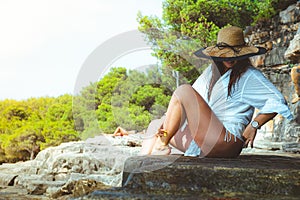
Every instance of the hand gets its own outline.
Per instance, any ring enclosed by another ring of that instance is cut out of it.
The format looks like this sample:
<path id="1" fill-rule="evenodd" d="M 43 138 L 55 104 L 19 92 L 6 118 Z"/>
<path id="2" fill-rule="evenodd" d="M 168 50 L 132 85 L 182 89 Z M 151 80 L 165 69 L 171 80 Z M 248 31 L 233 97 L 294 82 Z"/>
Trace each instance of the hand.
<path id="1" fill-rule="evenodd" d="M 245 142 L 244 144 L 244 148 L 247 148 L 248 146 L 249 143 L 252 149 L 253 147 L 254 140 L 256 136 L 257 130 L 258 129 L 254 128 L 249 124 L 246 128 L 242 135 L 243 138 Z"/>
<path id="2" fill-rule="evenodd" d="M 159 129 L 158 130 L 156 133 L 157 136 L 162 137 L 166 137 L 167 135 L 167 131 L 165 129 L 161 128 Z"/>

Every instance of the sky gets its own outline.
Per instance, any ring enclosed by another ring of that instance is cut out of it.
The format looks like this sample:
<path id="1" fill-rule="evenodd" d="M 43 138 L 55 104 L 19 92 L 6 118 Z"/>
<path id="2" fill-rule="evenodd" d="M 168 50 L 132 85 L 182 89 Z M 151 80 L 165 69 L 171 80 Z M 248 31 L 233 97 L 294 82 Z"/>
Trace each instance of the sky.
<path id="1" fill-rule="evenodd" d="M 138 24 L 136 20 L 138 10 L 144 15 L 152 15 L 160 17 L 162 13 L 162 0 L 0 0 L 0 23 L 1 27 L 0 36 L 0 100 L 9 99 L 23 100 L 33 97 L 57 96 L 65 94 L 73 94 L 76 82 L 84 64 L 93 52 L 102 45 L 116 37 L 130 31 L 137 30 Z M 158 63 L 156 59 L 150 56 L 150 49 L 142 49 L 129 53 L 110 62 L 111 66 L 135 67 Z"/>

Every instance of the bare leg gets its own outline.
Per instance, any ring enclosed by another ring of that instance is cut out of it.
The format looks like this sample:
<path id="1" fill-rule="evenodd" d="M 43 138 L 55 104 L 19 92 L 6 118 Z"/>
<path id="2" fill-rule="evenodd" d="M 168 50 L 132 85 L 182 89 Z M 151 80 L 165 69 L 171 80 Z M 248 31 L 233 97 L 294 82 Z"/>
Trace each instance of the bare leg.
<path id="1" fill-rule="evenodd" d="M 116 136 L 121 136 L 128 135 L 127 131 L 119 126 L 119 128 L 118 126 L 113 135 Z"/>
<path id="2" fill-rule="evenodd" d="M 120 130 L 121 136 L 128 135 L 128 132 L 124 129 L 120 127 Z"/>
<path id="3" fill-rule="evenodd" d="M 168 154 L 170 153 L 170 149 L 168 145 L 171 139 L 179 129 L 179 128 L 184 121 L 185 119 L 184 108 L 183 110 L 181 104 L 178 100 L 175 93 L 174 93 L 169 103 L 168 110 L 167 108 L 166 118 L 158 131 L 158 135 L 160 135 L 159 140 L 156 140 L 153 150 L 151 153 L 152 154 L 160 155 L 164 154 Z"/>
<path id="4" fill-rule="evenodd" d="M 164 145 L 167 145 L 171 139 L 179 129 L 184 122 L 186 118 L 184 110 L 182 107 L 181 103 L 176 96 L 176 93 L 174 93 L 169 103 L 168 109 L 166 115 L 166 119 L 163 124 L 163 129 L 167 131 L 167 135 L 166 133 L 165 137 L 161 137 L 161 139 Z"/>
<path id="5" fill-rule="evenodd" d="M 179 129 L 176 134 L 172 137 L 169 143 L 170 144 L 177 149 L 183 152 L 185 152 L 187 148 L 188 148 L 190 144 L 193 139 L 191 133 L 190 135 L 189 127 L 187 126 L 185 126 L 183 130 Z"/>
<path id="6" fill-rule="evenodd" d="M 151 154 L 155 144 L 157 140 L 157 138 L 156 134 L 158 130 L 159 129 L 161 128 L 164 120 L 165 120 L 165 116 L 164 116 L 160 119 L 156 119 L 151 121 L 144 136 L 142 144 L 142 148 L 140 154 L 141 155 L 146 155 Z"/>
<path id="7" fill-rule="evenodd" d="M 170 102 L 163 127 L 167 131 L 167 135 L 165 137 L 161 136 L 160 144 L 163 146 L 168 144 L 170 140 L 178 131 L 181 125 L 185 118 L 188 120 L 188 124 L 192 138 L 193 138 L 201 149 L 205 156 L 220 157 L 233 157 L 237 156 L 240 152 L 242 148 L 243 142 L 237 139 L 237 142 L 232 141 L 228 142 L 224 141 L 226 130 L 223 125 L 215 115 L 207 104 L 201 96 L 189 85 L 183 85 L 178 88 L 174 93 Z"/>
<path id="8" fill-rule="evenodd" d="M 117 133 L 120 133 L 120 127 L 117 127 L 113 135 L 115 136 L 119 134 Z"/>

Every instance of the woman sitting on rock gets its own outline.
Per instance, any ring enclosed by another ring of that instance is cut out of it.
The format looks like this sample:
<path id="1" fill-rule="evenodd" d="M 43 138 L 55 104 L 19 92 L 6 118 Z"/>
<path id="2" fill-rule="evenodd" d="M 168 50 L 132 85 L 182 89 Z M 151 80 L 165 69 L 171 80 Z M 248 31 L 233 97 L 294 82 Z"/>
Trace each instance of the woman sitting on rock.
<path id="1" fill-rule="evenodd" d="M 243 32 L 241 28 L 232 26 L 224 28 L 219 31 L 216 45 L 199 50 L 194 53 L 197 57 L 212 59 L 213 63 L 203 72 L 193 85 L 182 85 L 175 90 L 171 99 L 165 116 L 162 123 L 154 137 L 144 140 L 141 154 L 169 154 L 170 150 L 169 143 L 176 148 L 184 152 L 186 156 L 227 157 L 237 157 L 240 153 L 243 147 L 252 146 L 258 129 L 267 122 L 276 116 L 278 113 L 291 120 L 293 117 L 282 94 L 276 88 L 260 71 L 252 66 L 249 57 L 266 53 L 264 48 L 245 45 Z M 253 116 L 255 108 L 261 110 L 254 118 Z"/>

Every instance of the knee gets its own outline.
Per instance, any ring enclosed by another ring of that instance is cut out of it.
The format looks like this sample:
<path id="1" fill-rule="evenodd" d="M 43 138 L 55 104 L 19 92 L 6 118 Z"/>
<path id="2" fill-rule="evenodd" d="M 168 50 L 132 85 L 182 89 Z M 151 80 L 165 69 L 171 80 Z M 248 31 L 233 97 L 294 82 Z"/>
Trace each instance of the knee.
<path id="1" fill-rule="evenodd" d="M 183 93 L 194 90 L 190 84 L 182 84 L 184 85 L 180 85 L 174 92 L 175 94 L 178 93 L 176 94 Z"/>
<path id="2" fill-rule="evenodd" d="M 186 84 L 179 86 L 175 91 L 173 95 L 179 100 L 182 102 L 187 102 L 192 103 L 193 100 L 197 100 L 198 103 L 205 102 L 205 101 L 201 95 L 190 85 L 189 84 Z"/>
<path id="3" fill-rule="evenodd" d="M 174 95 L 181 98 L 187 98 L 185 97 L 189 96 L 189 94 L 193 94 L 195 91 L 191 85 L 189 84 L 184 84 L 180 86 L 175 90 Z"/>
<path id="4" fill-rule="evenodd" d="M 193 87 L 189 84 L 182 84 L 184 85 L 180 85 L 176 90 L 180 90 L 178 91 L 183 90 L 184 90 L 184 91 L 193 89 Z"/>

